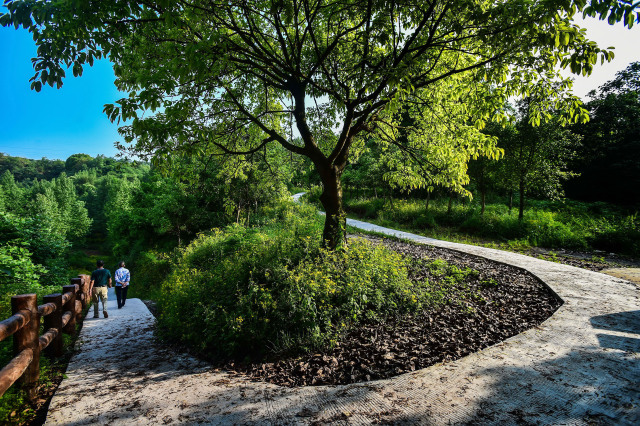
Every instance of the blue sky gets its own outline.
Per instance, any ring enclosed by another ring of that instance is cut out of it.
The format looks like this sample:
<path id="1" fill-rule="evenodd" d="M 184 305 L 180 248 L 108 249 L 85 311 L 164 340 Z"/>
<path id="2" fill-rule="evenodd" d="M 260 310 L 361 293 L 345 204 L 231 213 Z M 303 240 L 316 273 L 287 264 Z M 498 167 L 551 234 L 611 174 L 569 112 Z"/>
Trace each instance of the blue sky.
<path id="1" fill-rule="evenodd" d="M 104 104 L 112 103 L 125 95 L 116 90 L 113 84 L 115 78 L 110 64 L 104 60 L 96 62 L 93 67 L 86 67 L 81 78 L 73 78 L 70 71 L 60 90 L 46 86 L 40 93 L 30 90 L 29 78 L 34 74 L 30 59 L 36 55 L 36 49 L 30 34 L 24 30 L 0 27 L 0 152 L 10 155 L 38 159 L 44 157 L 52 159 L 64 159 L 75 153 L 84 153 L 94 156 L 101 154 L 113 157 L 117 152 L 113 142 L 122 140 L 117 132 L 117 125 L 110 122 L 102 111 Z M 620 25 L 610 26 L 605 22 L 589 19 L 579 25 L 586 27 L 588 36 L 602 47 L 615 46 L 616 58 L 611 62 L 595 69 L 589 78 L 577 77 L 574 92 L 584 100 L 587 93 L 614 77 L 616 72 L 626 68 L 630 62 L 640 60 L 640 24 L 629 30 Z"/>
<path id="2" fill-rule="evenodd" d="M 0 151 L 10 155 L 38 159 L 44 157 L 52 159 L 65 159 L 73 153 L 84 153 L 94 156 L 100 154 L 114 156 L 117 152 L 113 142 L 121 139 L 117 131 L 117 125 L 111 123 L 102 111 L 104 104 L 111 103 L 122 97 L 113 84 L 115 78 L 110 63 L 104 60 L 95 62 L 93 67 L 85 67 L 82 78 L 75 78 L 69 71 L 61 89 L 46 86 L 38 93 L 30 89 L 30 79 L 34 73 L 30 59 L 36 55 L 36 48 L 31 36 L 27 31 L 0 27 L 0 100 L 1 104 Z"/>

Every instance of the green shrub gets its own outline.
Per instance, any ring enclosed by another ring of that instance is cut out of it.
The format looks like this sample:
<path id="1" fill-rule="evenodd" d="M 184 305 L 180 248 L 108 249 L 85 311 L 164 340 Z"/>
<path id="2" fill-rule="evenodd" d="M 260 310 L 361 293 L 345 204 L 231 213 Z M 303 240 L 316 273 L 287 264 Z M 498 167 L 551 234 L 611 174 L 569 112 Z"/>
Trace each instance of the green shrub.
<path id="1" fill-rule="evenodd" d="M 182 341 L 201 351 L 216 355 L 251 353 L 266 346 L 270 338 L 276 335 L 279 328 L 269 323 L 277 306 L 273 295 L 274 285 L 282 285 L 287 269 L 296 265 L 303 259 L 318 253 L 322 226 L 321 218 L 315 214 L 315 209 L 289 203 L 275 212 L 280 221 L 249 229 L 236 225 L 202 234 L 181 253 L 174 270 L 164 282 L 159 300 L 159 327 L 162 334 L 169 338 Z"/>
<path id="2" fill-rule="evenodd" d="M 203 234 L 182 251 L 173 271 L 163 283 L 159 303 L 159 332 L 166 338 L 178 340 L 211 357 L 259 357 L 276 352 L 294 353 L 331 346 L 342 332 L 359 322 L 379 320 L 388 316 L 404 314 L 443 301 L 445 290 L 426 281 L 415 281 L 410 278 L 411 263 L 400 255 L 390 250 L 363 240 L 356 240 L 336 251 L 320 249 L 322 218 L 306 217 L 285 214 L 280 222 L 249 229 L 237 225 Z M 447 269 L 447 273 L 456 274 L 454 270 Z"/>
<path id="3" fill-rule="evenodd" d="M 156 299 L 159 297 L 162 283 L 170 273 L 172 268 L 171 259 L 169 254 L 159 252 L 151 250 L 138 253 L 136 257 L 128 262 L 127 266 L 133 273 L 131 284 L 129 297 L 135 297 L 143 299 Z"/>
<path id="4" fill-rule="evenodd" d="M 355 214 L 363 218 L 369 219 L 373 219 L 378 217 L 379 211 L 383 209 L 386 200 L 380 199 L 361 199 L 356 199 L 345 201 L 345 210 Z"/>
<path id="5" fill-rule="evenodd" d="M 364 241 L 353 241 L 347 247 L 333 252 L 320 250 L 319 255 L 305 260 L 290 270 L 275 296 L 279 310 L 277 317 L 282 330 L 288 330 L 277 337 L 284 348 L 303 348 L 312 349 L 324 346 L 336 339 L 341 331 L 356 323 L 366 320 L 375 320 L 412 311 L 420 307 L 423 301 L 421 296 L 427 293 L 419 289 L 419 285 L 408 278 L 407 261 L 400 255 L 381 246 L 374 246 Z"/>
<path id="6" fill-rule="evenodd" d="M 635 256 L 640 256 L 640 221 L 636 214 L 617 219 L 609 219 L 603 218 L 596 221 L 592 221 L 591 228 L 593 236 L 591 242 L 594 247 L 605 251 L 628 253 Z"/>
<path id="7" fill-rule="evenodd" d="M 569 224 L 559 221 L 555 212 L 538 210 L 528 210 L 524 216 L 524 224 L 526 231 L 526 235 L 532 245 L 536 245 L 553 248 L 558 247 L 581 249 L 587 248 L 587 243 L 584 234 L 578 229 L 573 229 Z"/>

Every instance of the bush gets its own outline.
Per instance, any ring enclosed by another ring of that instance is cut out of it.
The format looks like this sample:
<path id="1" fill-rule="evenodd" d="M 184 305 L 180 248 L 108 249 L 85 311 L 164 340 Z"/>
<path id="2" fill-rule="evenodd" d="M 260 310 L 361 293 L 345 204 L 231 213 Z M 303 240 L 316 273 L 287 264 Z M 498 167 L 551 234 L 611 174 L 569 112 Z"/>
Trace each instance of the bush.
<path id="1" fill-rule="evenodd" d="M 638 220 L 637 213 L 617 220 L 613 219 L 602 219 L 592 222 L 590 227 L 593 235 L 591 243 L 595 248 L 612 252 L 617 252 L 628 253 L 635 256 L 640 256 L 640 220 Z"/>
<path id="2" fill-rule="evenodd" d="M 248 229 L 239 225 L 230 226 L 223 230 L 214 230 L 200 236 L 184 249 L 177 260 L 175 269 L 164 282 L 158 303 L 160 333 L 171 339 L 180 340 L 201 351 L 213 356 L 249 353 L 268 344 L 268 340 L 278 333 L 278 328 L 269 323 L 273 318 L 273 310 L 278 307 L 272 294 L 274 286 L 280 285 L 286 277 L 287 268 L 293 267 L 303 259 L 318 252 L 322 227 L 321 219 L 316 215 L 313 207 L 296 206 L 288 202 L 284 207 L 269 212 L 282 222 L 274 223 L 275 219 L 259 228 Z"/>
<path id="3" fill-rule="evenodd" d="M 283 348 L 317 349 L 332 343 L 344 329 L 363 321 L 376 320 L 416 310 L 423 302 L 421 296 L 427 293 L 418 289 L 419 285 L 409 280 L 406 260 L 400 255 L 381 246 L 375 246 L 363 241 L 352 241 L 349 246 L 333 252 L 320 250 L 317 257 L 308 258 L 290 270 L 274 298 L 280 311 L 275 313 L 281 330 L 288 330 L 276 337 Z"/>
<path id="4" fill-rule="evenodd" d="M 583 249 L 587 248 L 587 242 L 584 234 L 578 229 L 573 229 L 569 224 L 559 221 L 556 213 L 550 211 L 534 210 L 530 210 L 525 213 L 524 218 L 524 224 L 526 235 L 532 245 L 537 245 L 545 247 L 559 247 L 579 249 Z"/>
<path id="5" fill-rule="evenodd" d="M 127 262 L 127 266 L 130 270 L 135 271 L 130 289 L 130 293 L 129 297 L 135 297 L 143 299 L 156 299 L 160 296 L 161 284 L 171 272 L 172 267 L 170 255 L 152 250 L 138 253 L 136 257 Z"/>
<path id="6" fill-rule="evenodd" d="M 201 235 L 181 253 L 174 270 L 163 284 L 159 305 L 159 331 L 165 338 L 181 341 L 211 358 L 230 357 L 259 357 L 278 352 L 296 353 L 331 346 L 343 331 L 363 321 L 372 321 L 413 311 L 432 303 L 434 290 L 427 281 L 413 282 L 408 275 L 409 262 L 400 255 L 381 246 L 375 246 L 365 241 L 355 241 L 336 251 L 327 251 L 320 248 L 322 221 L 314 213 L 313 217 L 286 216 L 281 222 L 250 229 L 237 225 Z"/>

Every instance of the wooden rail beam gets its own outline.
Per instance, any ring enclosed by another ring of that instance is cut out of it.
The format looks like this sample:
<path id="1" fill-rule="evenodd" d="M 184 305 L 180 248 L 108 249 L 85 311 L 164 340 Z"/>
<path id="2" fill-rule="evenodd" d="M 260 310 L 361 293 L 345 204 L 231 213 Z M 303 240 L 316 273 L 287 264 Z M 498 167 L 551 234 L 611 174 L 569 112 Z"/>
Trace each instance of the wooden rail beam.
<path id="1" fill-rule="evenodd" d="M 30 311 L 26 310 L 22 310 L 15 313 L 10 317 L 0 322 L 0 341 L 2 341 L 13 334 L 30 321 L 31 315 Z"/>
<path id="2" fill-rule="evenodd" d="M 58 329 L 49 329 L 49 330 L 39 337 L 39 347 L 40 351 L 44 350 L 55 340 L 57 336 L 61 335 L 61 334 Z"/>
<path id="3" fill-rule="evenodd" d="M 0 398 L 18 379 L 31 400 L 35 395 L 36 386 L 39 378 L 40 354 L 42 350 L 46 350 L 48 355 L 55 357 L 61 356 L 63 350 L 62 331 L 71 334 L 75 332 L 76 321 L 82 319 L 83 308 L 88 304 L 90 291 L 89 277 L 84 275 L 72 280 L 72 285 L 63 286 L 63 293 L 52 294 L 45 296 L 43 305 L 38 306 L 36 293 L 16 296 L 11 297 L 12 316 L 0 322 L 0 342 L 13 334 L 14 357 L 0 372 Z M 40 318 L 44 317 L 45 333 L 39 337 Z"/>
<path id="4" fill-rule="evenodd" d="M 72 293 L 70 291 L 66 292 L 64 291 L 65 287 L 69 287 L 67 286 L 63 286 L 62 302 L 63 306 L 67 304 L 71 298 L 72 297 Z"/>
<path id="5" fill-rule="evenodd" d="M 45 302 L 43 305 L 39 305 L 38 308 L 38 314 L 42 317 L 46 316 L 53 312 L 56 308 L 56 305 L 53 303 L 49 303 Z"/>
<path id="6" fill-rule="evenodd" d="M 23 374 L 33 360 L 33 351 L 30 349 L 25 349 L 8 363 L 0 372 L 0 396 L 2 396 L 10 386 L 14 384 Z"/>
<path id="7" fill-rule="evenodd" d="M 62 325 L 62 326 L 63 332 L 65 328 L 70 321 L 72 317 L 72 313 L 68 311 L 62 315 L 62 321 L 61 319 Z"/>

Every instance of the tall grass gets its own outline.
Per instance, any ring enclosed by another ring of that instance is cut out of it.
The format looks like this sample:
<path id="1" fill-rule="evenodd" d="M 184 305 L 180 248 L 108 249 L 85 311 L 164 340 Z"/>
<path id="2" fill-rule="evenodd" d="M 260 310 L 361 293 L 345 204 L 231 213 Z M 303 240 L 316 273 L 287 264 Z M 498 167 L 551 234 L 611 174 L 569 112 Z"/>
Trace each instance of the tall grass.
<path id="1" fill-rule="evenodd" d="M 516 208 L 510 212 L 507 204 L 495 202 L 487 205 L 483 215 L 478 202 L 464 204 L 455 201 L 449 210 L 449 200 L 442 198 L 430 201 L 428 210 L 425 200 L 413 199 L 351 198 L 346 196 L 344 202 L 347 213 L 356 217 L 371 220 L 383 226 L 396 227 L 437 238 L 466 239 L 488 239 L 514 245 L 537 246 L 555 249 L 560 248 L 583 250 L 595 249 L 640 257 L 640 219 L 636 213 L 630 213 L 606 203 L 586 203 L 568 200 L 564 201 L 531 201 L 520 222 Z M 314 200 L 313 191 L 309 199 Z"/>

